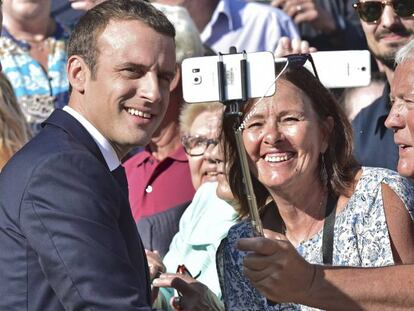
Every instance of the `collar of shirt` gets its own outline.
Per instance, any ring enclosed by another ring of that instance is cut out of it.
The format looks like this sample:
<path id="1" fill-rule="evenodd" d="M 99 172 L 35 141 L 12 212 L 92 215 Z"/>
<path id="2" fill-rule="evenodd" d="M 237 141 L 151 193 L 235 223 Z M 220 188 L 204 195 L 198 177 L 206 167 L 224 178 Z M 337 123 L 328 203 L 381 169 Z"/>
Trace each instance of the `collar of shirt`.
<path id="1" fill-rule="evenodd" d="M 142 165 L 148 161 L 152 160 L 158 162 L 152 155 L 150 150 L 148 146 L 146 146 L 145 149 L 133 156 L 134 157 L 129 160 L 130 161 L 134 162 L 133 166 L 136 167 Z M 179 148 L 169 155 L 162 161 L 164 161 L 169 158 L 175 161 L 180 162 L 188 162 L 188 159 L 184 150 L 183 146 L 180 146 Z"/>
<path id="2" fill-rule="evenodd" d="M 200 37 L 203 42 L 207 41 L 210 36 L 211 36 L 213 27 L 216 23 L 217 22 L 219 17 L 222 16 L 226 18 L 228 23 L 228 26 L 229 30 L 234 30 L 234 24 L 233 17 L 231 11 L 230 5 L 230 1 L 226 0 L 221 0 L 218 4 L 209 22 L 206 26 L 205 28 L 200 35 Z"/>
<path id="3" fill-rule="evenodd" d="M 62 109 L 74 117 L 78 121 L 79 121 L 92 137 L 98 146 L 107 164 L 108 168 L 112 171 L 118 167 L 121 163 L 114 149 L 109 142 L 90 122 L 84 117 L 72 108 L 67 105 Z"/>

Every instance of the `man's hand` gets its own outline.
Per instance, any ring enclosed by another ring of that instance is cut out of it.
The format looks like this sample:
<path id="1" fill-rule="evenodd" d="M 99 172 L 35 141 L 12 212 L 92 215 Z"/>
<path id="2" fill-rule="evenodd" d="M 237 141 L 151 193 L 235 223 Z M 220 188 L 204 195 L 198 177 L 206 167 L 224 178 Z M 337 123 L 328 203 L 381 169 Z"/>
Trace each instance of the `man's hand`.
<path id="1" fill-rule="evenodd" d="M 145 251 L 148 263 L 148 266 L 150 274 L 150 279 L 152 280 L 158 277 L 162 273 L 166 271 L 166 268 L 163 263 L 158 251 L 156 250 L 152 251 L 145 249 Z"/>
<path id="2" fill-rule="evenodd" d="M 182 274 L 161 274 L 160 277 L 153 281 L 153 286 L 162 287 L 171 287 L 176 289 L 181 295 L 181 297 L 173 297 L 170 302 L 171 306 L 175 311 L 182 310 L 205 311 L 220 311 L 224 310 L 224 306 L 218 299 L 214 293 L 206 286 L 188 275 Z"/>
<path id="3" fill-rule="evenodd" d="M 246 251 L 250 252 L 244 259 L 244 273 L 258 291 L 267 298 L 276 302 L 301 302 L 308 293 L 313 284 L 317 271 L 317 266 L 309 264 L 298 253 L 291 243 L 287 240 L 285 236 L 269 230 L 265 230 L 265 237 L 247 238 L 240 239 L 237 244 L 237 248 L 242 251 Z"/>
<path id="4" fill-rule="evenodd" d="M 315 30 L 321 31 L 325 33 L 330 33 L 336 31 L 336 26 L 334 18 L 325 10 L 317 5 L 314 0 L 273 0 L 271 3 L 272 6 L 282 9 L 285 13 L 291 17 L 296 24 L 300 24 L 304 22 L 310 23 Z"/>
<path id="5" fill-rule="evenodd" d="M 166 267 L 165 267 L 159 254 L 158 251 L 152 251 L 145 249 L 150 275 L 150 280 L 152 281 L 158 277 L 162 273 L 166 271 Z M 157 287 L 152 286 L 151 290 L 152 302 L 154 302 L 158 296 L 159 288 Z"/>

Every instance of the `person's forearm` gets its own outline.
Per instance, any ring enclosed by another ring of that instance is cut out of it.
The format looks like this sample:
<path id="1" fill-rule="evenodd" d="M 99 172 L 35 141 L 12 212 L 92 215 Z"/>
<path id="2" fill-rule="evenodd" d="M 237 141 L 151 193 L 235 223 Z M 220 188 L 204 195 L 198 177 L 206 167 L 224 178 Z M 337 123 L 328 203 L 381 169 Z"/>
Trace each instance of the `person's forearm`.
<path id="1" fill-rule="evenodd" d="M 331 267 L 317 266 L 317 274 L 310 291 L 299 303 L 328 310 L 374 310 L 378 311 L 385 310 L 412 310 L 414 307 L 414 265 L 401 265 L 396 266 L 377 268 L 365 268 Z"/>

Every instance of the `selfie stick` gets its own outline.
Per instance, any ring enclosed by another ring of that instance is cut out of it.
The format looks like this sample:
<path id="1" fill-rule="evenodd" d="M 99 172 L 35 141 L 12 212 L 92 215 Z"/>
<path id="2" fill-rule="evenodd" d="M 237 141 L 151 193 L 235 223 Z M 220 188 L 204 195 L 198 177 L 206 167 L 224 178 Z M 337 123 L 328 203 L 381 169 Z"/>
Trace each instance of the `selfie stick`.
<path id="1" fill-rule="evenodd" d="M 243 58 L 240 62 L 241 82 L 242 98 L 239 100 L 227 100 L 225 97 L 226 72 L 222 58 L 222 54 L 219 54 L 219 60 L 217 64 L 218 68 L 219 96 L 220 100 L 226 107 L 226 116 L 231 116 L 234 120 L 234 132 L 241 168 L 246 195 L 248 205 L 253 229 L 256 236 L 264 236 L 262 224 L 258 210 L 255 194 L 253 189 L 253 185 L 248 164 L 247 157 L 243 142 L 241 129 L 239 129 L 241 122 L 241 108 L 246 102 L 248 98 L 247 89 L 247 57 L 246 52 L 243 52 Z M 236 47 L 230 47 L 230 54 L 236 54 Z"/>

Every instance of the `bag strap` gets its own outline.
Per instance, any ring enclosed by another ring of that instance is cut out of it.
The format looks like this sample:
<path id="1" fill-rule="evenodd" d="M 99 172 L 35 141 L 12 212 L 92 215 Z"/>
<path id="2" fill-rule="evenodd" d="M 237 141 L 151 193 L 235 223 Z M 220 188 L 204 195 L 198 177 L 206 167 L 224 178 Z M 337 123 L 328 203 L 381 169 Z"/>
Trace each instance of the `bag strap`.
<path id="1" fill-rule="evenodd" d="M 338 198 L 331 195 L 328 195 L 326 207 L 325 217 L 325 221 L 323 229 L 322 245 L 323 261 L 324 265 L 332 265 L 333 255 L 333 246 L 334 230 L 336 214 L 337 202 Z"/>

